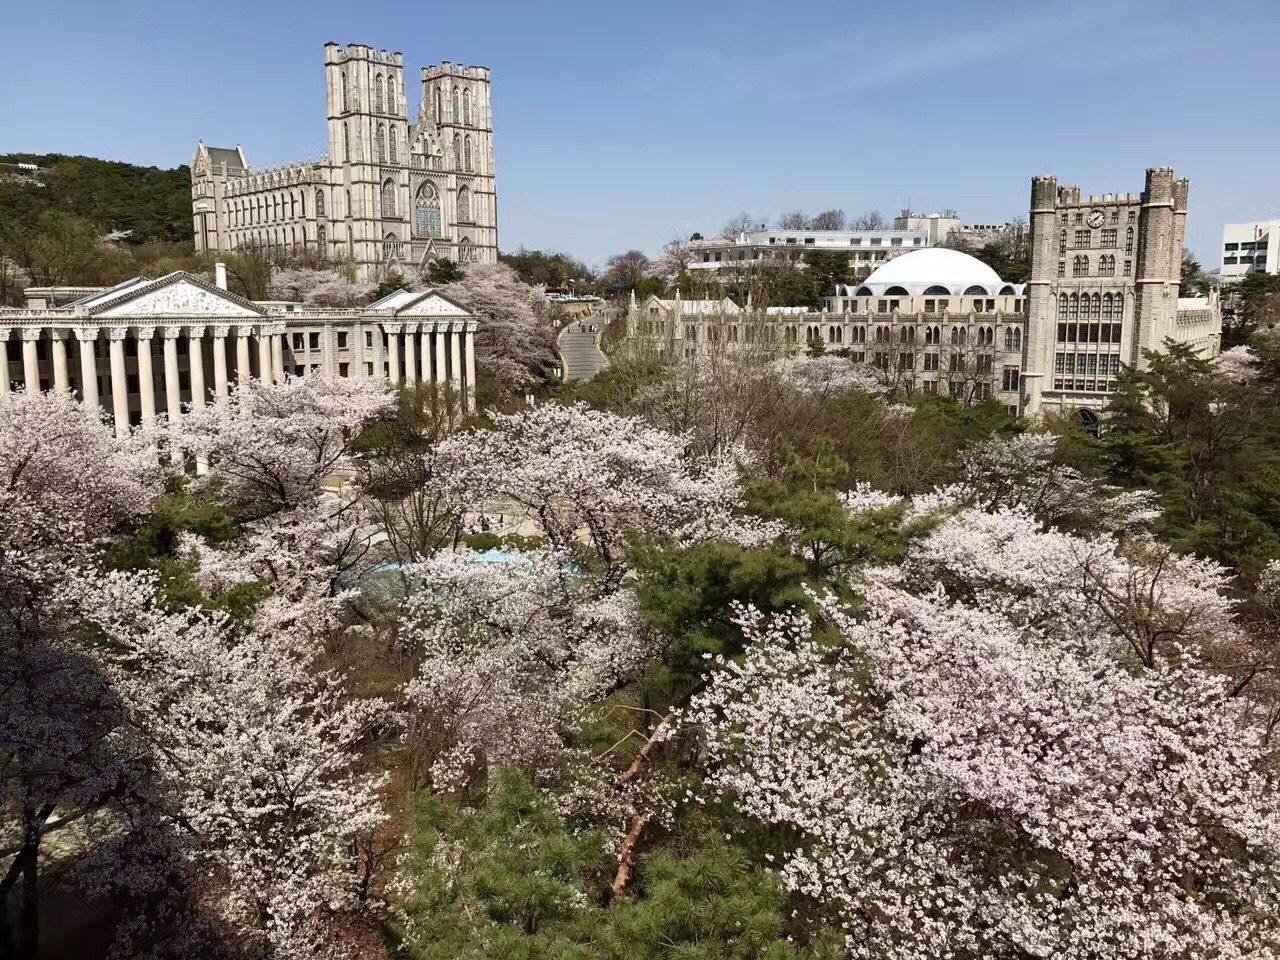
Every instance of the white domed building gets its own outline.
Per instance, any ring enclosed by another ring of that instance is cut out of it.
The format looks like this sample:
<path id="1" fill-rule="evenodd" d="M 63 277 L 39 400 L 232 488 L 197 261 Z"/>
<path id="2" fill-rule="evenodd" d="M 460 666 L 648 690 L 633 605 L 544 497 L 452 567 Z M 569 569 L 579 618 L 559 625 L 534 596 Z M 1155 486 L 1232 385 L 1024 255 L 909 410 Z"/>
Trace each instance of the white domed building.
<path id="1" fill-rule="evenodd" d="M 1004 282 L 991 267 L 964 252 L 944 248 L 926 248 L 891 259 L 858 284 L 838 285 L 833 296 L 822 298 L 822 323 L 805 322 L 803 331 L 788 332 L 787 339 L 821 340 L 827 351 L 838 351 L 877 366 L 894 387 L 908 392 L 945 393 L 968 404 L 994 398 L 1016 412 L 1027 318 L 1026 285 Z"/>

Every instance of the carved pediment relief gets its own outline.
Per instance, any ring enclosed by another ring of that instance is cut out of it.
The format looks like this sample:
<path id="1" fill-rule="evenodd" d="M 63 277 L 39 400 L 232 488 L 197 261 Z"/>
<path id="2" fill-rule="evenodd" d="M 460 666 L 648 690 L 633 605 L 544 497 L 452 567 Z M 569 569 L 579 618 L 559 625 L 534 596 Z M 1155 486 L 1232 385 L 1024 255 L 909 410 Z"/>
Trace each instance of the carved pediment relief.
<path id="1" fill-rule="evenodd" d="M 214 316 L 259 316 L 259 313 L 219 294 L 187 281 L 179 281 L 139 295 L 102 310 L 98 316 L 145 316 L 206 314 Z"/>
<path id="2" fill-rule="evenodd" d="M 443 315 L 454 316 L 469 316 L 468 311 L 462 306 L 451 301 L 439 294 L 432 294 L 396 312 L 398 316 L 439 316 Z"/>

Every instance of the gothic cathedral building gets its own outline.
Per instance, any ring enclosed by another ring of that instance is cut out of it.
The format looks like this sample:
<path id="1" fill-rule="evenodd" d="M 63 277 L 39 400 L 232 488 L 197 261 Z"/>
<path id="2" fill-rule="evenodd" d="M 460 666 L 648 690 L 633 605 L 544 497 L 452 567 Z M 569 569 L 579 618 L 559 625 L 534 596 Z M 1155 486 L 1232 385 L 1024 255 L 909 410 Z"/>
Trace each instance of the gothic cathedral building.
<path id="1" fill-rule="evenodd" d="M 313 251 L 327 260 L 352 262 L 361 277 L 375 278 L 390 270 L 413 272 L 442 257 L 459 262 L 495 262 L 498 251 L 489 68 L 444 62 L 423 68 L 421 103 L 415 123 L 408 120 L 402 53 L 375 50 L 365 45 L 325 45 L 328 134 L 328 154 L 317 161 L 254 172 L 241 147 L 219 148 L 199 143 L 192 166 L 192 196 L 196 251 L 201 253 L 253 248 L 272 256 Z"/>

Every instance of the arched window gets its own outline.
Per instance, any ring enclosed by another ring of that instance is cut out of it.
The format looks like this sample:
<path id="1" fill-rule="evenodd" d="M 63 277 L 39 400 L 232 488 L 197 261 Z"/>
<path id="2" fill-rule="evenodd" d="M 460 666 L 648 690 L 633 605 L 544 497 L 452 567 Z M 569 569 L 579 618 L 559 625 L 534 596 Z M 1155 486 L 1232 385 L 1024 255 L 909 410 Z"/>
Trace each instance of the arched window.
<path id="1" fill-rule="evenodd" d="M 1061 256 L 1065 254 L 1067 246 L 1067 232 L 1064 228 L 1060 233 L 1059 254 Z"/>
<path id="2" fill-rule="evenodd" d="M 459 88 L 456 86 L 452 86 L 452 115 L 451 119 L 456 123 L 459 122 L 460 115 L 459 106 Z"/>
<path id="3" fill-rule="evenodd" d="M 1094 293 L 1091 298 L 1091 308 L 1090 317 L 1093 319 L 1099 319 L 1101 314 L 1101 295 L 1097 293 Z"/>
<path id="4" fill-rule="evenodd" d="M 306 197 L 305 190 L 299 193 L 300 212 L 302 217 L 306 218 L 307 215 L 306 210 Z"/>
<path id="5" fill-rule="evenodd" d="M 396 97 L 396 93 L 395 80 L 394 76 L 389 75 L 387 78 L 387 88 L 386 105 L 388 113 L 395 113 L 397 104 Z"/>
<path id="6" fill-rule="evenodd" d="M 441 237 L 441 213 L 438 190 L 433 183 L 425 182 L 419 189 L 415 198 L 414 209 L 413 234 L 417 237 Z"/>
<path id="7" fill-rule="evenodd" d="M 1063 320 L 1067 319 L 1068 299 L 1066 295 L 1063 295 L 1058 298 L 1058 319 Z"/>
<path id="8" fill-rule="evenodd" d="M 457 195 L 457 217 L 459 222 L 472 222 L 471 207 L 471 193 L 468 187 L 464 186 L 459 188 Z"/>
<path id="9" fill-rule="evenodd" d="M 384 218 L 393 218 L 396 216 L 395 201 L 395 183 L 389 178 L 383 182 L 381 189 L 381 216 Z"/>
<path id="10" fill-rule="evenodd" d="M 980 285 L 972 285 L 964 290 L 964 295 L 979 295 L 986 296 L 989 292 L 986 288 Z"/>
<path id="11" fill-rule="evenodd" d="M 455 169 L 461 169 L 462 160 L 461 137 L 458 133 L 453 136 L 453 163 Z"/>
<path id="12" fill-rule="evenodd" d="M 382 75 L 376 75 L 375 86 L 374 111 L 377 113 L 382 113 L 384 109 L 384 83 Z"/>
<path id="13" fill-rule="evenodd" d="M 1068 320 L 1076 320 L 1079 316 L 1079 302 L 1077 294 L 1071 294 L 1069 299 L 1068 314 Z"/>
<path id="14" fill-rule="evenodd" d="M 932 285 L 925 289 L 924 294 L 926 296 L 933 296 L 938 295 L 945 296 L 949 296 L 951 292 L 947 287 L 940 285 Z"/>
<path id="15" fill-rule="evenodd" d="M 899 339 L 900 343 L 907 343 L 908 337 L 908 327 L 902 327 L 899 331 Z"/>
<path id="16" fill-rule="evenodd" d="M 1132 254 L 1134 245 L 1134 228 L 1128 227 L 1126 233 L 1125 254 Z"/>
<path id="17" fill-rule="evenodd" d="M 464 168 L 467 172 L 472 170 L 471 150 L 471 140 L 469 135 L 467 135 L 464 140 Z"/>
<path id="18" fill-rule="evenodd" d="M 1102 304 L 1102 312 L 1101 319 L 1105 320 L 1109 320 L 1113 319 L 1113 309 L 1114 301 L 1111 293 L 1103 295 Z"/>
<path id="19" fill-rule="evenodd" d="M 295 194 L 291 191 L 288 196 L 289 216 L 292 219 L 296 218 L 297 214 L 297 199 Z"/>
<path id="20" fill-rule="evenodd" d="M 909 292 L 902 286 L 891 286 L 884 291 L 884 296 L 910 296 Z"/>
<path id="21" fill-rule="evenodd" d="M 344 113 L 349 111 L 348 86 L 348 81 L 346 73 L 344 71 L 341 76 L 341 97 L 342 109 Z"/>
<path id="22" fill-rule="evenodd" d="M 383 245 L 383 256 L 384 260 L 390 260 L 397 254 L 398 239 L 394 233 L 388 233 L 384 236 Z"/>
<path id="23" fill-rule="evenodd" d="M 438 84 L 434 89 L 435 103 L 435 117 L 437 124 L 443 123 L 444 119 L 443 114 L 442 89 Z"/>
<path id="24" fill-rule="evenodd" d="M 351 158 L 350 151 L 350 145 L 349 128 L 347 122 L 344 121 L 343 126 L 343 138 L 344 162 L 350 162 Z"/>
<path id="25" fill-rule="evenodd" d="M 379 124 L 376 133 L 376 138 L 377 158 L 379 163 L 386 163 L 386 130 L 384 124 Z"/>
<path id="26" fill-rule="evenodd" d="M 1012 351 L 1014 349 L 1013 342 L 1013 335 L 1014 329 L 1006 326 L 1004 340 L 1004 348 L 1006 352 Z"/>
<path id="27" fill-rule="evenodd" d="M 325 197 L 323 189 L 317 189 L 315 197 L 315 208 L 317 217 L 326 217 Z"/>
<path id="28" fill-rule="evenodd" d="M 393 126 L 389 131 L 389 160 L 393 164 L 398 162 L 397 156 L 398 156 L 396 131 Z"/>
<path id="29" fill-rule="evenodd" d="M 348 188 L 345 192 L 345 214 L 348 219 L 353 215 L 353 206 L 352 206 L 350 190 Z"/>
<path id="30" fill-rule="evenodd" d="M 465 263 L 473 262 L 474 254 L 472 242 L 468 237 L 463 237 L 459 244 L 459 261 Z"/>
<path id="31" fill-rule="evenodd" d="M 464 89 L 463 94 L 463 123 L 467 125 L 471 125 L 471 106 L 469 89 Z"/>

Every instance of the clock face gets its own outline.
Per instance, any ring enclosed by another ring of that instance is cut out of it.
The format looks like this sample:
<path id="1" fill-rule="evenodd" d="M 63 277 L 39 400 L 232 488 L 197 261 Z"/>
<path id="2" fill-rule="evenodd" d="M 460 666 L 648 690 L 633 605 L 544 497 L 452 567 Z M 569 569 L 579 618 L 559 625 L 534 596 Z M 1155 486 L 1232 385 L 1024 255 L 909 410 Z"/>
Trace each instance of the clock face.
<path id="1" fill-rule="evenodd" d="M 1101 227 L 1105 220 L 1105 216 L 1102 210 L 1095 209 L 1088 214 L 1087 222 L 1090 227 L 1095 228 Z"/>

